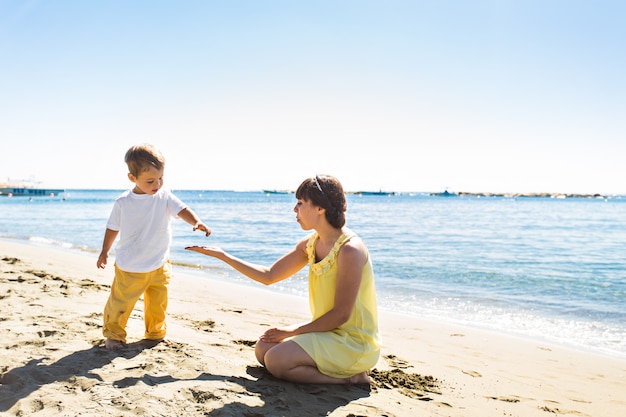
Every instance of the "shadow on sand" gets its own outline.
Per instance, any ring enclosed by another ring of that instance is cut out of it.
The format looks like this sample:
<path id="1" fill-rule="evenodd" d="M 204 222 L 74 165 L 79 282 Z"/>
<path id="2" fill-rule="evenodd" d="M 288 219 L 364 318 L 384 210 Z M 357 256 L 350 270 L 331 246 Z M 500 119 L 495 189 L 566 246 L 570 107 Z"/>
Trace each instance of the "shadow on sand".
<path id="1" fill-rule="evenodd" d="M 74 352 L 49 364 L 44 364 L 48 357 L 33 359 L 22 366 L 11 369 L 7 372 L 0 375 L 0 411 L 7 411 L 18 401 L 36 391 L 42 386 L 60 381 L 64 381 L 74 377 L 83 377 L 102 381 L 101 377 L 92 371 L 103 367 L 119 356 L 130 360 L 146 349 L 150 349 L 161 342 L 156 341 L 142 340 L 137 342 L 126 345 L 124 349 L 116 351 L 109 351 L 104 348 L 103 344 L 95 345 L 88 349 Z"/>
<path id="2" fill-rule="evenodd" d="M 295 384 L 276 379 L 261 366 L 247 366 L 247 373 L 251 378 L 237 376 L 202 373 L 193 378 L 185 379 L 177 378 L 170 375 L 156 376 L 145 374 L 140 377 L 128 377 L 112 382 L 113 386 L 120 389 L 131 387 L 140 383 L 153 386 L 182 381 L 223 381 L 238 385 L 246 391 L 242 395 L 259 397 L 263 405 L 253 406 L 237 401 L 228 403 L 214 409 L 214 387 L 204 389 L 200 386 L 188 390 L 197 408 L 204 416 L 235 416 L 258 417 L 276 414 L 306 416 L 324 416 L 356 399 L 370 396 L 370 387 L 363 385 L 321 385 Z M 85 350 L 74 352 L 54 362 L 46 364 L 47 357 L 31 360 L 22 366 L 9 370 L 0 376 L 0 412 L 8 411 L 19 401 L 37 391 L 40 387 L 57 382 L 74 381 L 78 376 L 106 383 L 96 371 L 110 363 L 116 358 L 132 359 L 143 351 L 155 347 L 159 342 L 143 340 L 128 345 L 123 349 L 115 351 L 107 351 L 101 344 Z"/>

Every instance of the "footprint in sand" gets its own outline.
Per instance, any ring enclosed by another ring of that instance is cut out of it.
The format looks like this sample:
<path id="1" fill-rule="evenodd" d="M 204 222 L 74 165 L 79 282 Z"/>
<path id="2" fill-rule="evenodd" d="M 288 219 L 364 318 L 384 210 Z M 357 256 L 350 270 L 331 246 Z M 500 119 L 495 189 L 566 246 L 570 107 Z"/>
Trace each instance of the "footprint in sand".
<path id="1" fill-rule="evenodd" d="M 243 310 L 237 309 L 232 309 L 220 308 L 220 311 L 227 312 L 231 312 L 239 314 L 242 314 L 243 312 Z"/>
<path id="2" fill-rule="evenodd" d="M 479 372 L 473 371 L 468 371 L 462 370 L 463 373 L 469 375 L 473 377 L 482 377 L 482 376 Z"/>
<path id="3" fill-rule="evenodd" d="M 207 319 L 209 320 L 199 321 L 195 321 L 194 324 L 195 328 L 202 331 L 207 332 L 212 332 L 216 325 L 215 321 L 213 320 Z"/>
<path id="4" fill-rule="evenodd" d="M 58 333 L 58 331 L 52 330 L 42 330 L 44 331 L 40 331 L 37 333 L 39 337 L 49 337 L 53 336 Z"/>
<path id="5" fill-rule="evenodd" d="M 515 397 L 499 396 L 489 396 L 485 398 L 512 403 L 516 403 L 520 402 L 520 399 Z"/>
<path id="6" fill-rule="evenodd" d="M 200 404 L 207 403 L 213 401 L 220 401 L 222 397 L 219 393 L 211 392 L 203 390 L 191 388 L 188 391 L 191 397 L 197 403 L 202 403 Z M 186 391 L 188 390 L 183 390 Z"/>
<path id="7" fill-rule="evenodd" d="M 389 364 L 393 367 L 401 369 L 404 369 L 412 367 L 406 360 L 401 359 L 396 356 L 392 354 L 390 354 L 385 356 L 385 357 L 389 362 Z"/>
<path id="8" fill-rule="evenodd" d="M 254 347 L 256 345 L 256 341 L 252 340 L 234 340 L 233 342 L 234 344 L 243 345 L 250 347 Z"/>
<path id="9" fill-rule="evenodd" d="M 3 257 L 2 260 L 3 261 L 9 264 L 13 265 L 21 262 L 21 260 L 17 258 L 11 257 Z"/>

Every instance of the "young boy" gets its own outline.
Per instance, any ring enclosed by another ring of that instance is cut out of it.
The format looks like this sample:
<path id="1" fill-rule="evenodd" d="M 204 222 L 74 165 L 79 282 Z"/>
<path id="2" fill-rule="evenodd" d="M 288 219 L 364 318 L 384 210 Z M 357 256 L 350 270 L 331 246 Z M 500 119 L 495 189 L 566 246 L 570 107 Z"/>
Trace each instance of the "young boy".
<path id="1" fill-rule="evenodd" d="M 128 178 L 135 186 L 118 197 L 115 202 L 107 224 L 101 252 L 97 262 L 97 268 L 105 268 L 111 248 L 118 235 L 120 239 L 116 246 L 115 257 L 115 273 L 110 295 L 104 310 L 103 334 L 106 339 L 106 349 L 113 350 L 122 348 L 126 342 L 126 324 L 133 309 L 140 296 L 144 296 L 145 339 L 159 341 L 164 340 L 166 332 L 165 318 L 168 299 L 168 287 L 171 275 L 171 266 L 169 258 L 171 239 L 171 218 L 178 217 L 193 226 L 193 230 L 202 230 L 208 237 L 211 231 L 190 208 L 163 186 L 165 160 L 159 150 L 147 143 L 129 148 L 125 156 L 125 161 L 129 169 Z"/>

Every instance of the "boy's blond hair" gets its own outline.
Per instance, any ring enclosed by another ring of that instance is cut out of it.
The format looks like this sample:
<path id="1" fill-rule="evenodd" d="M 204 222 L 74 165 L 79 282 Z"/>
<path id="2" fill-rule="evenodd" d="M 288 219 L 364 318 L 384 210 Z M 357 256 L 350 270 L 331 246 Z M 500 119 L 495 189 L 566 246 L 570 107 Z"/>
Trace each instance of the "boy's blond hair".
<path id="1" fill-rule="evenodd" d="M 140 173 L 149 170 L 151 166 L 159 170 L 164 169 L 165 159 L 159 150 L 151 144 L 141 144 L 133 146 L 126 152 L 125 161 L 129 169 L 129 173 L 136 177 L 138 177 Z"/>

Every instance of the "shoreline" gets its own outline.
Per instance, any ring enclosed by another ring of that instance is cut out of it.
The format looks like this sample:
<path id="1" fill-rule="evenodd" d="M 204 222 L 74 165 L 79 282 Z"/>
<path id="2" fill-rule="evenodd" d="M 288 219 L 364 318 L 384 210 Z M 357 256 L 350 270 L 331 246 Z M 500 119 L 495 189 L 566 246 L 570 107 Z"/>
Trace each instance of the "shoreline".
<path id="1" fill-rule="evenodd" d="M 379 315 L 386 315 L 397 316 L 396 319 L 403 321 L 411 321 L 415 320 L 428 322 L 435 326 L 468 328 L 473 332 L 480 332 L 523 341 L 530 343 L 549 345 L 562 349 L 621 360 L 626 360 L 626 354 L 619 352 L 600 349 L 585 345 L 575 345 L 565 341 L 556 341 L 548 338 L 531 335 L 515 331 L 510 331 L 496 327 L 491 327 L 483 324 L 440 317 L 425 317 L 413 312 L 402 312 L 379 305 L 378 307 Z M 304 305 L 308 305 L 308 298 L 304 295 L 290 293 L 264 286 L 246 278 L 241 281 L 226 281 L 229 285 L 250 287 L 254 290 L 267 291 L 281 296 L 292 297 Z M 179 268 L 182 274 L 187 274 L 203 280 L 208 280 L 213 282 L 226 283 L 218 278 L 211 276 L 207 270 L 180 263 L 173 262 L 174 267 Z"/>
<path id="2" fill-rule="evenodd" d="M 431 315 L 421 315 L 415 311 L 404 312 L 382 305 L 379 299 L 379 312 L 402 316 L 407 320 L 419 320 L 430 321 L 445 326 L 454 326 L 465 327 L 481 332 L 494 333 L 506 337 L 524 340 L 531 343 L 541 343 L 575 351 L 626 360 L 626 353 L 619 351 L 595 347 L 584 344 L 575 344 L 568 340 L 564 341 L 556 340 L 552 337 L 543 337 L 522 332 L 518 330 L 505 329 L 501 327 L 488 325 L 467 320 L 438 317 Z M 242 276 L 238 279 L 224 281 L 210 270 L 216 267 L 204 267 L 198 264 L 192 264 L 184 262 L 172 262 L 173 267 L 181 274 L 218 282 L 247 287 L 263 291 L 268 291 L 277 294 L 302 298 L 301 303 L 309 303 L 306 294 L 292 293 L 278 289 L 277 286 L 265 287 Z M 5 240 L 9 243 L 13 242 L 25 245 L 64 251 L 87 256 L 97 256 L 99 252 L 95 249 L 87 249 L 74 246 L 68 247 L 51 243 L 5 237 L 0 237 L 0 242 Z M 110 261 L 114 263 L 114 255 Z M 218 271 L 223 269 L 217 266 Z M 231 275 L 228 279 L 234 279 Z"/>
<path id="3" fill-rule="evenodd" d="M 270 325 L 285 325 L 309 319 L 306 298 L 210 277 L 202 280 L 174 265 L 168 312 L 168 336 L 174 344 L 149 346 L 141 343 L 143 314 L 139 302 L 128 325 L 130 347 L 127 352 L 113 353 L 102 348 L 101 315 L 113 274 L 111 266 L 101 271 L 95 267 L 97 255 L 0 238 L 0 297 L 3 307 L 0 316 L 3 358 L 0 368 L 0 412 L 24 412 L 30 415 L 146 415 L 203 415 L 238 416 L 246 414 L 287 415 L 312 416 L 383 415 L 449 416 L 478 417 L 501 415 L 519 416 L 561 414 L 604 417 L 621 416 L 626 406 L 626 360 L 536 340 L 450 323 L 433 321 L 380 309 L 379 313 L 383 344 L 380 360 L 372 374 L 374 386 L 306 386 L 273 379 L 255 361 L 252 347 L 257 337 Z"/>

